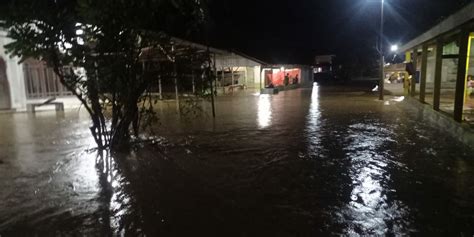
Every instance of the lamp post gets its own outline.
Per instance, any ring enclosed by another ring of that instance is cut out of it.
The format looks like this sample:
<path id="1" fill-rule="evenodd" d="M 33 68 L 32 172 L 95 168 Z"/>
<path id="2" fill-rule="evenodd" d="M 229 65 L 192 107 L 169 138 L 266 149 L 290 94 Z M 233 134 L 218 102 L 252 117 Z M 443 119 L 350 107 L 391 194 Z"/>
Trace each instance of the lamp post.
<path id="1" fill-rule="evenodd" d="M 399 47 L 397 44 L 393 44 L 395 45 L 391 45 L 390 50 L 393 55 L 393 58 L 391 60 L 392 63 L 396 61 L 395 60 L 397 57 L 397 55 Z"/>
<path id="2" fill-rule="evenodd" d="M 379 100 L 384 100 L 384 80 L 385 76 L 384 71 L 384 49 L 383 45 L 384 29 L 384 0 L 381 0 L 381 14 L 380 33 L 380 49 L 379 47 L 380 53 L 380 71 L 381 73 L 379 83 Z"/>
<path id="3" fill-rule="evenodd" d="M 397 52 L 399 47 L 397 46 L 399 45 L 394 44 L 396 45 L 392 45 L 391 48 L 390 48 L 393 53 L 396 53 Z"/>

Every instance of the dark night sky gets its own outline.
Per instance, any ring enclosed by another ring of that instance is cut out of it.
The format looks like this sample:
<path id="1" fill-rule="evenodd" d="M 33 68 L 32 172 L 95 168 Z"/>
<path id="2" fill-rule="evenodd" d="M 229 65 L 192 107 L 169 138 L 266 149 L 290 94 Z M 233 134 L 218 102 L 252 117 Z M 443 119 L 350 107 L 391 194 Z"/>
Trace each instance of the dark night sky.
<path id="1" fill-rule="evenodd" d="M 352 54 L 361 54 L 366 49 L 370 49 L 374 47 L 379 28 L 380 16 L 380 0 L 235 0 L 213 0 L 210 5 L 211 25 L 210 43 L 217 47 L 237 50 L 272 63 L 312 63 L 313 57 L 318 54 L 337 54 L 340 58 Z M 453 13 L 470 0 L 386 0 L 386 37 L 387 43 L 403 43 L 428 29 L 436 23 Z"/>

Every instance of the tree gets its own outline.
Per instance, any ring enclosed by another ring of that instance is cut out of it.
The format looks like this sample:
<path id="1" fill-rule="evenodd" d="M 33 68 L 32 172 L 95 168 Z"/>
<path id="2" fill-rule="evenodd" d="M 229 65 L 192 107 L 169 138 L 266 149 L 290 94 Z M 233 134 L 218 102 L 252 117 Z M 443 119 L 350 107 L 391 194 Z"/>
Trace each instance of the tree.
<path id="1" fill-rule="evenodd" d="M 198 0 L 143 0 L 137 1 L 115 0 L 11 0 L 0 3 L 0 13 L 1 27 L 5 28 L 13 42 L 5 47 L 12 56 L 17 56 L 24 60 L 31 58 L 43 60 L 54 69 L 62 84 L 78 98 L 90 115 L 92 122 L 90 129 L 99 148 L 119 148 L 128 144 L 132 132 L 138 135 L 143 121 L 150 120 L 149 116 L 154 116 L 152 99 L 146 92 L 159 75 L 176 77 L 176 62 L 192 59 L 195 64 L 205 65 L 209 56 L 196 56 L 198 52 L 191 50 L 179 50 L 170 35 L 175 34 L 183 35 L 192 30 L 198 30 L 206 20 L 205 4 Z"/>

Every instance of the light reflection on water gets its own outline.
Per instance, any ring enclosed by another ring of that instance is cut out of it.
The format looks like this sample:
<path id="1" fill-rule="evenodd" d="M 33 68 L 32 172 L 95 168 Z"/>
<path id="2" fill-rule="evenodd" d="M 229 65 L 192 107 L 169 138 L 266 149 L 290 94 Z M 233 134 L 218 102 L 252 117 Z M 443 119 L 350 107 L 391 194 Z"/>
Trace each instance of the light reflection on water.
<path id="1" fill-rule="evenodd" d="M 410 213 L 404 208 L 404 204 L 400 201 L 392 201 L 386 196 L 395 190 L 389 190 L 388 185 L 391 181 L 391 177 L 389 169 L 389 161 L 394 158 L 383 148 L 384 144 L 391 141 L 386 138 L 392 136 L 393 132 L 385 129 L 381 128 L 381 124 L 374 123 L 358 124 L 349 125 L 347 138 L 348 142 L 346 149 L 346 154 L 351 163 L 350 172 L 350 176 L 352 180 L 352 188 L 350 201 L 342 212 L 344 223 L 350 223 L 344 232 L 354 234 L 362 232 L 377 235 L 383 235 L 388 231 L 392 231 L 401 234 L 405 231 L 409 230 L 409 223 L 400 222 L 399 220 L 407 220 Z M 403 234 L 409 234 L 408 231 Z"/>
<path id="2" fill-rule="evenodd" d="M 24 113 L 0 115 L 0 159 L 4 164 L 0 164 L 0 188 L 1 192 L 0 199 L 0 230 L 4 227 L 28 217 L 35 217 L 37 223 L 47 222 L 49 218 L 57 218 L 62 215 L 65 219 L 73 213 L 77 215 L 87 214 L 96 209 L 98 205 L 86 202 L 95 199 L 99 190 L 95 154 L 86 151 L 94 146 L 94 142 L 87 130 L 88 123 L 83 114 L 72 113 L 68 114 L 44 112 L 32 115 Z"/>
<path id="3" fill-rule="evenodd" d="M 76 233 L 84 235 L 132 235 L 143 232 L 150 236 L 163 235 L 198 235 L 211 232 L 217 236 L 250 236 L 379 235 L 425 233 L 433 230 L 456 235 L 461 232 L 467 235 L 472 222 L 469 216 L 474 210 L 470 200 L 474 199 L 474 164 L 467 159 L 472 155 L 452 139 L 444 138 L 436 130 L 424 126 L 399 110 L 400 98 L 394 98 L 386 105 L 363 93 L 343 94 L 332 94 L 315 84 L 313 88 L 282 92 L 278 95 L 227 97 L 218 99 L 218 116 L 215 121 L 219 129 L 212 129 L 206 119 L 196 119 L 195 133 L 185 129 L 177 118 L 163 121 L 167 129 L 176 127 L 185 132 L 183 139 L 161 146 L 155 150 L 139 149 L 114 161 L 97 159 L 97 154 L 83 151 L 92 148 L 87 119 L 76 114 L 58 116 L 54 113 L 43 113 L 35 118 L 20 114 L 0 116 L 0 160 L 4 162 L 0 166 L 0 235 L 4 228 L 13 228 L 11 234 L 21 235 L 26 228 L 26 235 L 64 233 Z M 447 202 L 450 208 L 441 208 Z M 451 225 L 441 225 L 452 220 Z"/>
<path id="4" fill-rule="evenodd" d="M 264 129 L 262 128 L 266 128 L 271 125 L 272 116 L 271 99 L 271 95 L 263 94 L 259 96 L 258 103 L 258 111 L 257 115 L 258 117 L 257 119 L 259 128 Z"/>
<path id="5" fill-rule="evenodd" d="M 314 83 L 311 93 L 311 100 L 309 110 L 307 117 L 307 121 L 306 134 L 307 132 L 309 146 L 308 147 L 309 155 L 312 156 L 318 155 L 320 152 L 321 144 L 320 137 L 321 119 L 320 102 L 319 85 L 316 83 Z"/>

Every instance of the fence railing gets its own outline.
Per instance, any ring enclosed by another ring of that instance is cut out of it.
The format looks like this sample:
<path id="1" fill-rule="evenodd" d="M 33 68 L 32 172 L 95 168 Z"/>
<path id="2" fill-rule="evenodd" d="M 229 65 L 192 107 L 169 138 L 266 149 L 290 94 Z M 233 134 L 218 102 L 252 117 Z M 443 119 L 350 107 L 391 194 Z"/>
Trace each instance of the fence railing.
<path id="1" fill-rule="evenodd" d="M 54 72 L 52 68 L 48 67 L 44 62 L 36 60 L 29 59 L 23 63 L 24 78 L 25 82 L 26 94 L 28 99 L 39 99 L 53 97 L 72 96 L 72 93 L 67 90 L 60 82 L 58 76 Z"/>

